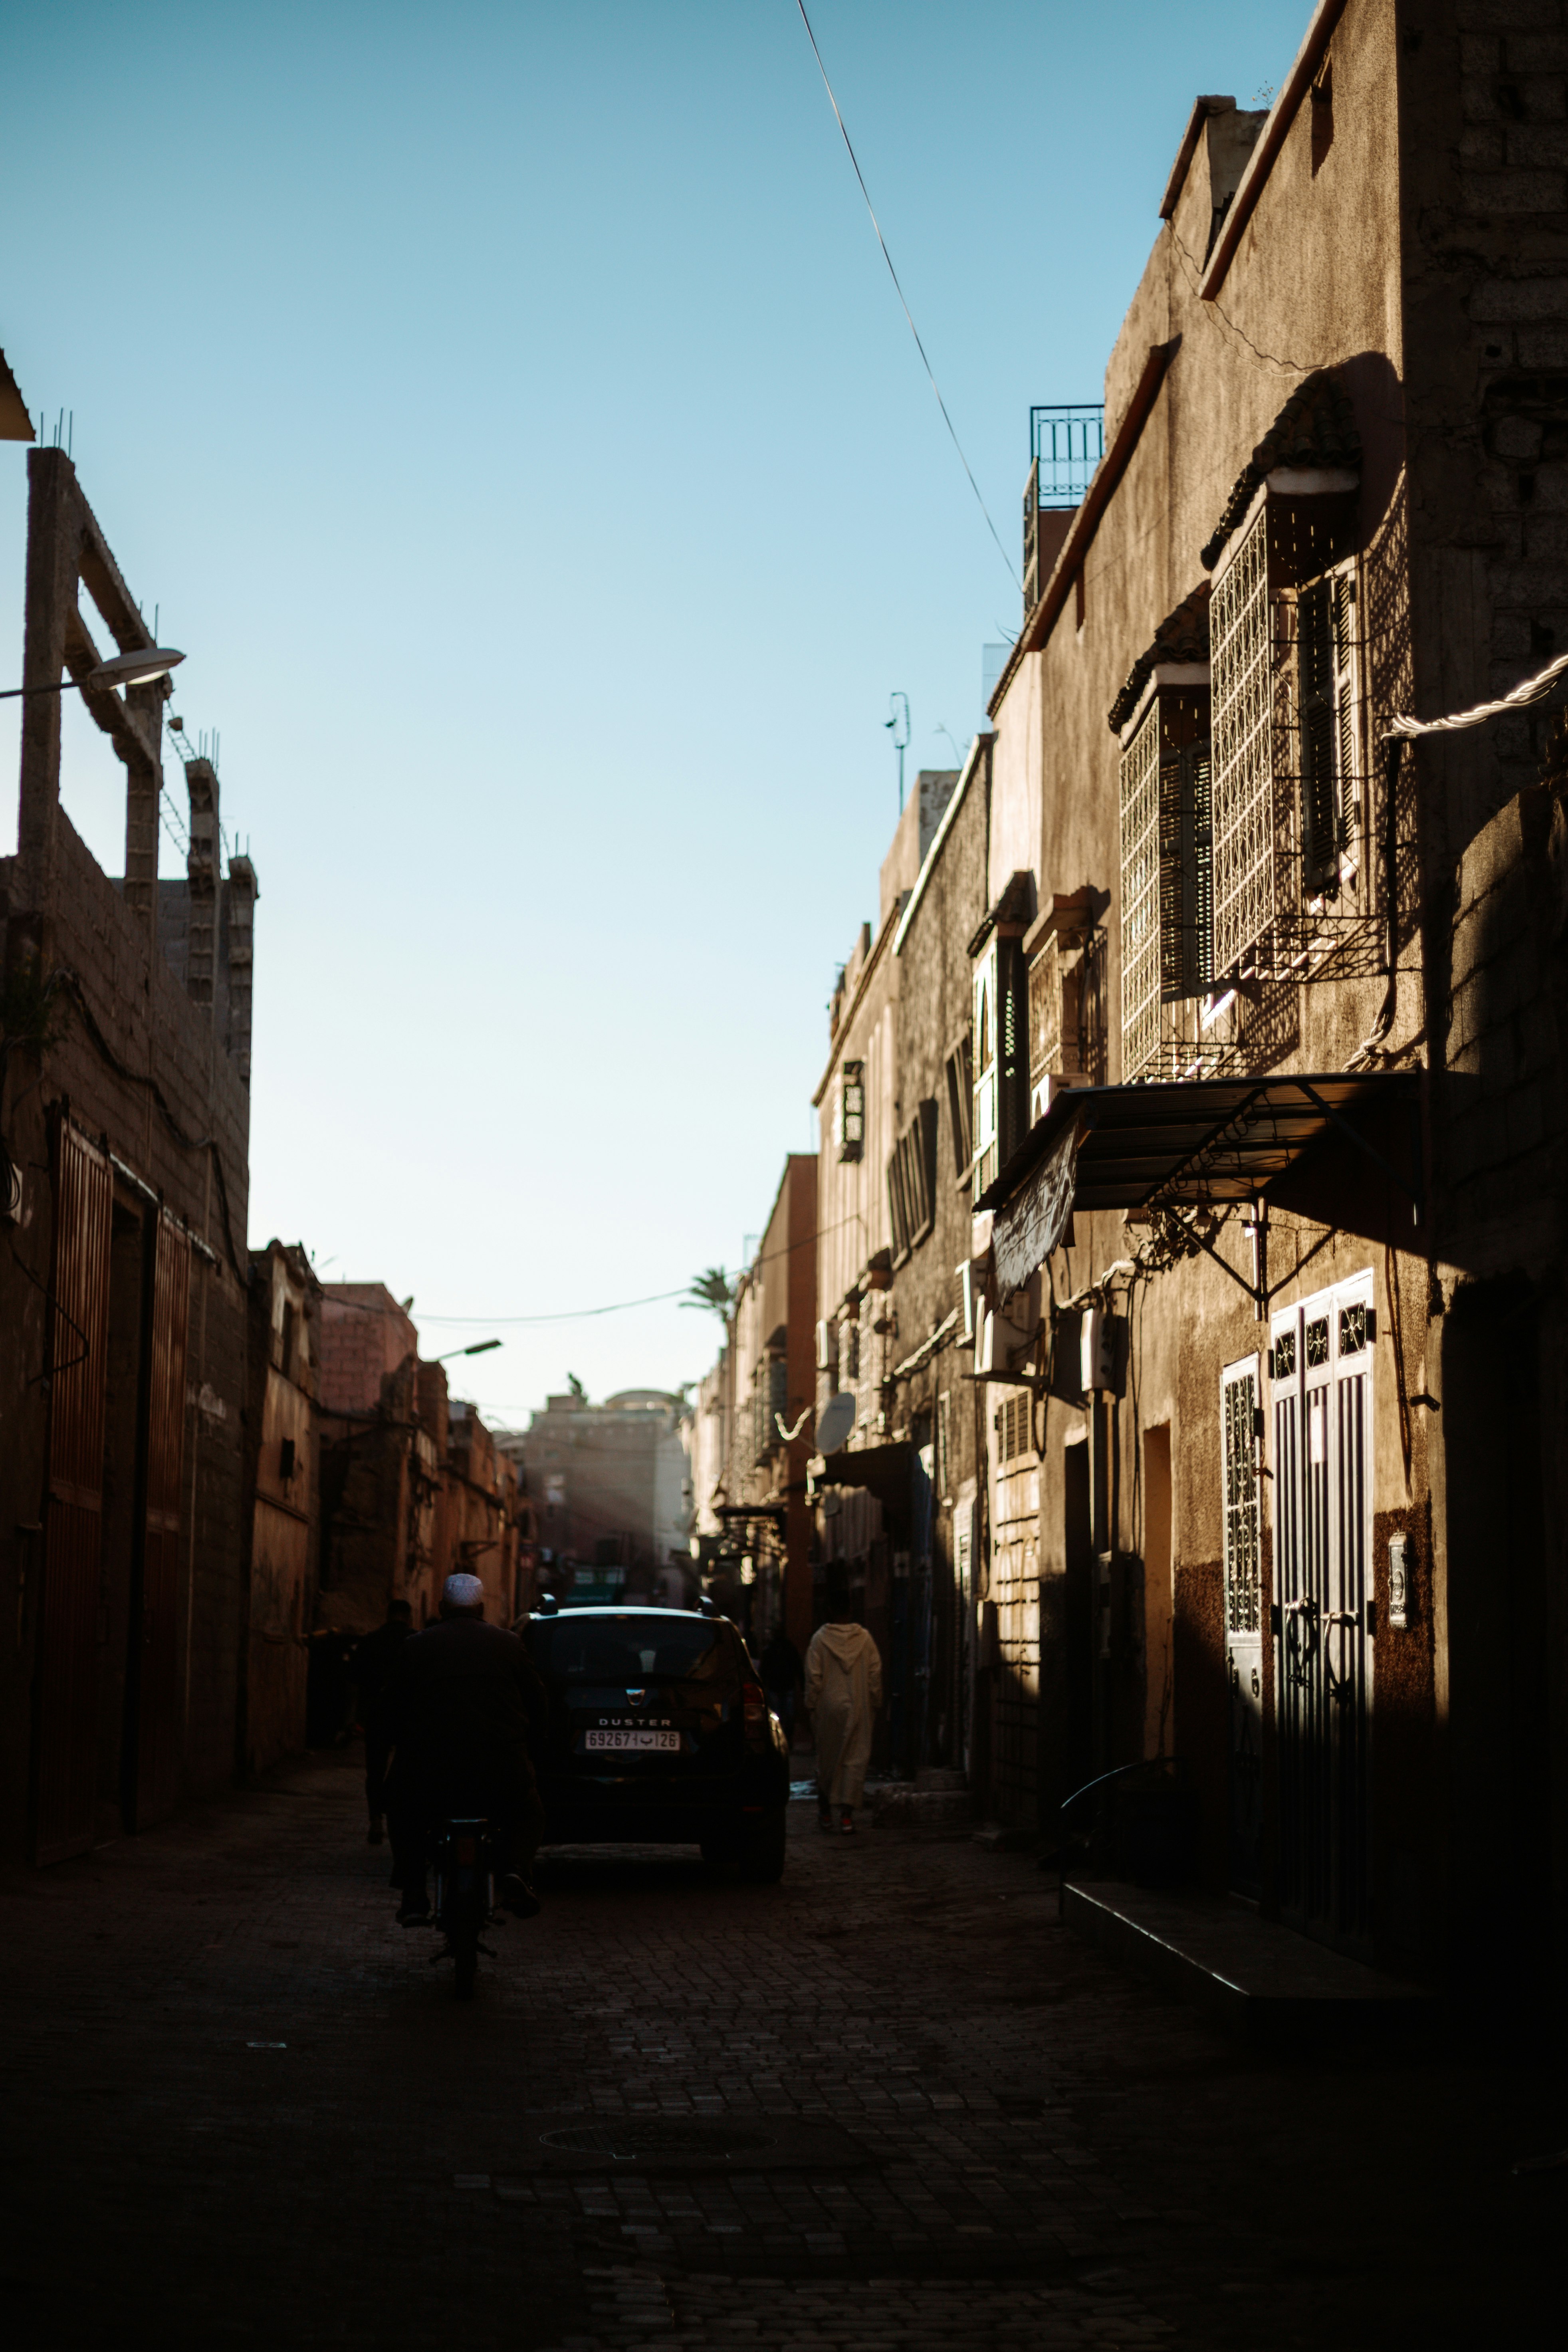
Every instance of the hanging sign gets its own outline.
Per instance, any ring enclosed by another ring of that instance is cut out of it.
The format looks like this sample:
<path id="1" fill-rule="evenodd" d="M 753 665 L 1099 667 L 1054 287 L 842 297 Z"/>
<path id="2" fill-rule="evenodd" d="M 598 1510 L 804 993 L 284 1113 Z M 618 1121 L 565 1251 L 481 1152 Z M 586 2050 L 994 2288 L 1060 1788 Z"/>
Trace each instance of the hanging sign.
<path id="1" fill-rule="evenodd" d="M 1076 1185 L 1077 1159 L 1081 1137 L 1080 1122 L 1075 1120 L 1050 1154 L 1020 1187 L 1010 1202 L 995 1212 L 993 1240 L 998 1300 L 1001 1305 L 1020 1289 L 1062 1240 L 1070 1221 Z"/>

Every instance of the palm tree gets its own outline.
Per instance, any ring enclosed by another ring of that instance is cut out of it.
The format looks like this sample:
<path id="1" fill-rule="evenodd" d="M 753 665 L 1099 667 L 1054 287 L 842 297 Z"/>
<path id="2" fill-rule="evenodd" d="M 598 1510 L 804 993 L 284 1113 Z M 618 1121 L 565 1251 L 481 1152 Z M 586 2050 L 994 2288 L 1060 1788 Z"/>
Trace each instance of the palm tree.
<path id="1" fill-rule="evenodd" d="M 723 1268 L 716 1266 L 705 1270 L 693 1278 L 687 1293 L 680 1300 L 680 1305 L 713 1312 L 725 1323 L 734 1303 L 735 1292 Z"/>

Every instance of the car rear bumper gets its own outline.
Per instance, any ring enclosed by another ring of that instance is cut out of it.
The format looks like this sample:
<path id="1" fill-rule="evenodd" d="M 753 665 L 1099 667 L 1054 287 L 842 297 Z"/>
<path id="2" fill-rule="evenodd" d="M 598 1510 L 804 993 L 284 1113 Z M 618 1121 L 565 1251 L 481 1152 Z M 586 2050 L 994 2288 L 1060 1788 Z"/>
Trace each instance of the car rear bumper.
<path id="1" fill-rule="evenodd" d="M 541 1790 L 547 1817 L 542 1843 L 690 1843 L 743 1834 L 782 1813 L 788 1801 L 788 1780 L 773 1772 L 742 1780 L 728 1778 L 705 1785 L 690 1780 L 673 1786 L 643 1776 L 560 1775 L 548 1778 Z"/>

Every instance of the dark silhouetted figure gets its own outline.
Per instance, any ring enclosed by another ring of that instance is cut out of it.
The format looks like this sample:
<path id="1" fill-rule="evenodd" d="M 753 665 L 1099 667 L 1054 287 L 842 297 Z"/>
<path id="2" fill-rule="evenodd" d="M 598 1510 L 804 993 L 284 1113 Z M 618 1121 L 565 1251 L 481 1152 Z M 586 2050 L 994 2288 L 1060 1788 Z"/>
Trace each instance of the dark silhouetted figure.
<path id="1" fill-rule="evenodd" d="M 489 1819 L 495 1832 L 495 1867 L 500 1900 L 520 1916 L 533 1916 L 541 1908 L 531 1885 L 532 1864 L 543 1826 L 530 1748 L 545 1733 L 548 1695 L 520 1638 L 483 1622 L 483 1588 L 478 1577 L 459 1573 L 446 1580 L 439 1622 L 409 1638 L 399 1653 L 389 1693 L 394 1758 L 388 1790 L 388 1817 L 393 1835 L 395 1882 L 403 1893 L 397 1916 L 405 1927 L 429 1918 L 427 1875 L 435 1836 L 443 1819 L 468 1816 Z"/>
<path id="2" fill-rule="evenodd" d="M 360 1642 L 351 1664 L 356 1689 L 356 1709 L 365 1743 L 365 1784 L 369 1818 L 368 1842 L 374 1845 L 383 1843 L 386 1778 L 392 1741 L 388 1696 L 398 1655 L 412 1633 L 411 1609 L 405 1599 L 389 1601 L 384 1625 Z"/>

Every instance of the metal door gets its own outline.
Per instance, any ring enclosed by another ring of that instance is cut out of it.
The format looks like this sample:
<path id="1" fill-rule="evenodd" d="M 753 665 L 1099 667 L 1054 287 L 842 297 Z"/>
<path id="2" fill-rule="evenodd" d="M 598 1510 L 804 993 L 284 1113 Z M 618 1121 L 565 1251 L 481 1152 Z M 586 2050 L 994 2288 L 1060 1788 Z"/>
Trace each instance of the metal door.
<path id="1" fill-rule="evenodd" d="M 54 1235 L 48 1335 L 49 1412 L 42 1592 L 36 1706 L 33 1837 L 35 1859 L 42 1864 L 88 1849 L 94 1836 L 97 1780 L 97 1675 L 112 1181 L 108 1158 L 62 1116 L 52 1134 Z"/>
<path id="2" fill-rule="evenodd" d="M 1220 1378 L 1225 1514 L 1224 1520 L 1225 1607 L 1229 1719 L 1229 1884 L 1235 1891 L 1255 1899 L 1260 1895 L 1262 1881 L 1262 1654 L 1258 1466 L 1259 1440 L 1258 1362 L 1256 1354 L 1225 1368 Z"/>
<path id="3" fill-rule="evenodd" d="M 189 1238 L 164 1211 L 159 1213 L 153 1234 L 145 1400 L 145 1494 L 140 1578 L 134 1635 L 134 1766 L 132 1828 L 142 1828 L 172 1811 L 178 1790 L 181 1724 L 179 1663 L 181 1482 L 185 1412 L 185 1372 L 190 1263 Z"/>
<path id="4" fill-rule="evenodd" d="M 1271 1376 L 1275 1437 L 1274 1489 L 1278 1602 L 1274 1613 L 1280 1804 L 1280 1893 L 1282 1911 L 1293 1923 L 1350 1947 L 1363 1946 L 1370 1933 L 1369 1854 L 1373 1633 L 1369 1602 L 1372 1277 L 1369 1272 L 1276 1316 L 1272 1326 Z"/>

